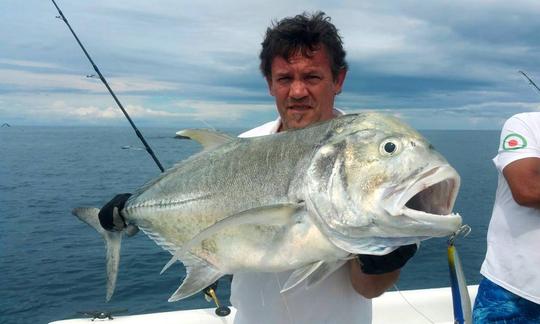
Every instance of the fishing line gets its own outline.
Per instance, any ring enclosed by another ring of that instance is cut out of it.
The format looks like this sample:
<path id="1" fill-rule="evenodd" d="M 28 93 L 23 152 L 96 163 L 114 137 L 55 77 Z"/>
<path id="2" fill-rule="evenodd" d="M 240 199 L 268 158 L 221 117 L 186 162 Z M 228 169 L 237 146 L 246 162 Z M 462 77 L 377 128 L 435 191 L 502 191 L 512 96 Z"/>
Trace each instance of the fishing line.
<path id="1" fill-rule="evenodd" d="M 291 312 L 289 307 L 287 299 L 284 293 L 280 293 L 280 296 L 285 306 L 289 322 L 289 323 L 293 324 Z M 283 287 L 277 273 L 274 273 L 274 275 L 280 289 Z"/>
<path id="2" fill-rule="evenodd" d="M 60 15 L 56 18 L 61 18 L 67 26 L 93 67 L 98 76 L 109 92 L 112 96 L 116 103 L 123 113 L 129 122 L 131 126 L 134 130 L 137 136 L 141 141 L 145 147 L 146 150 L 150 155 L 161 171 L 161 172 L 165 172 L 163 167 L 151 148 L 142 135 L 117 97 L 102 74 L 97 66 L 94 62 L 85 48 L 72 28 L 67 19 L 64 15 L 59 7 L 56 3 L 55 0 L 51 0 L 56 8 Z"/>
<path id="3" fill-rule="evenodd" d="M 465 323 L 469 324 L 470 320 L 465 318 L 470 313 L 470 309 L 463 309 L 464 306 L 469 308 L 470 304 L 468 289 L 464 278 L 457 274 L 453 277 L 452 272 L 453 267 L 455 272 L 462 272 L 460 260 L 451 261 L 449 252 L 448 260 L 450 268 L 450 277 L 451 285 L 452 303 L 454 314 L 454 323 Z M 457 252 L 454 244 L 457 237 L 466 237 L 471 231 L 471 227 L 468 225 L 462 225 L 456 232 L 449 236 L 447 243 L 449 251 L 452 248 L 455 254 L 456 259 L 458 259 Z M 431 323 L 435 323 L 418 309 L 406 298 L 395 284 L 393 286 L 407 304 L 417 313 Z M 459 288 L 456 293 L 456 290 L 461 282 L 464 286 L 464 293 L 469 303 L 469 305 L 463 305 L 459 293 Z M 456 312 L 456 307 L 459 306 L 458 314 Z"/>
<path id="4" fill-rule="evenodd" d="M 431 320 L 428 316 L 424 314 L 410 302 L 409 301 L 397 286 L 395 283 L 393 286 L 406 303 L 416 312 L 423 317 L 430 323 L 435 324 L 435 322 Z"/>

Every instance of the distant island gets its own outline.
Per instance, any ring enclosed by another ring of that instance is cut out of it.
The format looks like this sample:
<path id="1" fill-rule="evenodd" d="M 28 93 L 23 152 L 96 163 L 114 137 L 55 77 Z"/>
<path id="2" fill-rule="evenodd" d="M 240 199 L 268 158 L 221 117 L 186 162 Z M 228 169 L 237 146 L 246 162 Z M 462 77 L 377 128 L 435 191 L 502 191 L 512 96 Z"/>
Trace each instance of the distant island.
<path id="1" fill-rule="evenodd" d="M 4 123 L 0 126 L 3 127 L 11 127 L 11 125 L 7 123 Z"/>

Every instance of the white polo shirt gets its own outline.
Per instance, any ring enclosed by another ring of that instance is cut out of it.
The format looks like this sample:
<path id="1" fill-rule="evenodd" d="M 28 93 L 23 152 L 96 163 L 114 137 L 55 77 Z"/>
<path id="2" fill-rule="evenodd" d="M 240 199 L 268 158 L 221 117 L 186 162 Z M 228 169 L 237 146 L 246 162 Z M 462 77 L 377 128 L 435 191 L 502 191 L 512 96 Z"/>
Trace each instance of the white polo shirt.
<path id="1" fill-rule="evenodd" d="M 284 323 L 307 324 L 326 323 L 331 324 L 348 323 L 371 323 L 372 317 L 372 309 L 371 300 L 364 298 L 355 291 L 351 283 L 348 263 L 347 263 L 323 281 L 308 289 L 301 285 L 283 294 L 280 293 L 281 288 L 292 271 L 280 273 L 244 273 L 234 274 L 231 286 L 231 303 L 237 309 L 234 324 L 279 324 Z M 279 119 L 265 124 L 239 135 L 241 137 L 252 137 L 272 134 L 277 132 L 281 123 Z M 338 109 L 337 114 L 343 114 Z"/>
<path id="2" fill-rule="evenodd" d="M 515 201 L 502 171 L 510 163 L 520 159 L 533 157 L 540 158 L 540 112 L 518 114 L 508 119 L 502 130 L 498 154 L 493 160 L 498 171 L 498 184 L 494 206 L 487 236 L 487 254 L 481 268 L 481 274 L 498 285 L 518 295 L 540 305 L 540 210 L 519 205 Z"/>

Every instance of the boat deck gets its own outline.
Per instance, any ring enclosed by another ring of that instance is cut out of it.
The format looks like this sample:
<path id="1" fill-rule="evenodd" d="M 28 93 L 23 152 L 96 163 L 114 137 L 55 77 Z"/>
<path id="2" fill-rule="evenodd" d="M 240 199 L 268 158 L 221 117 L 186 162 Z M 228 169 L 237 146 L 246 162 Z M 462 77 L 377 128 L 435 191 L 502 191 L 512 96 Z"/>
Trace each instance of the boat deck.
<path id="1" fill-rule="evenodd" d="M 410 323 L 419 324 L 426 323 L 449 324 L 454 323 L 451 289 L 449 287 L 398 291 L 388 292 L 377 298 L 373 299 L 373 324 L 384 324 L 395 323 L 406 324 Z M 126 316 L 118 316 L 113 319 L 114 323 L 120 324 L 125 323 L 133 324 L 146 323 L 175 324 L 179 323 L 186 324 L 226 324 L 233 323 L 236 310 L 231 307 L 231 314 L 226 317 L 215 316 L 214 309 L 199 309 Z M 50 324 L 70 324 L 93 323 L 112 320 L 88 319 L 72 319 L 56 321 Z M 468 286 L 471 302 L 474 301 L 478 286 Z"/>

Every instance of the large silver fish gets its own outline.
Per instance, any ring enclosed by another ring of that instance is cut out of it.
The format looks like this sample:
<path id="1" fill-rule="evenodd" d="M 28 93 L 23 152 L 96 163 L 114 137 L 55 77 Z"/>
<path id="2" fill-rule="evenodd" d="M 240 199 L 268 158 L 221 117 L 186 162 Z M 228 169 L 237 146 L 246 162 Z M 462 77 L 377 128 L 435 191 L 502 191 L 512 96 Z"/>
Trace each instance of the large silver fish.
<path id="1" fill-rule="evenodd" d="M 323 279 L 354 254 L 387 254 L 399 246 L 418 242 L 427 238 L 446 236 L 456 231 L 461 226 L 461 216 L 452 213 L 460 182 L 458 174 L 438 152 L 416 131 L 394 117 L 377 113 L 367 113 L 343 116 L 302 129 L 253 138 L 233 138 L 223 134 L 200 130 L 186 130 L 176 134 L 198 140 L 205 149 L 200 153 L 178 164 L 137 190 L 127 201 L 122 213 L 127 223 L 138 227 L 174 256 L 165 268 L 178 259 L 187 267 L 187 276 L 169 302 L 193 295 L 224 275 L 248 271 L 276 272 L 295 269 L 283 288 L 287 290 L 304 281 L 309 286 Z M 99 224 L 97 208 L 76 208 L 73 213 L 104 235 L 107 247 L 107 301 L 114 291 L 122 233 L 104 231 Z"/>

